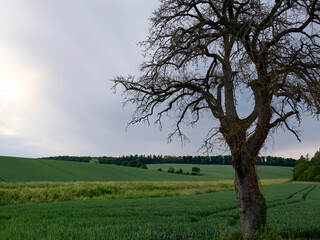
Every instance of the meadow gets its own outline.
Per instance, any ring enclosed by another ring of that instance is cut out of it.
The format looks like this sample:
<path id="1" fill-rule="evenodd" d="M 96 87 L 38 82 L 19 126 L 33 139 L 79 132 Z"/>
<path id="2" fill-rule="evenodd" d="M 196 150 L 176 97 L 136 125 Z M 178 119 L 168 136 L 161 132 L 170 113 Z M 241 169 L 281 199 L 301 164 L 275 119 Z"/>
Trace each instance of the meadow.
<path id="1" fill-rule="evenodd" d="M 27 203 L 42 203 L 68 201 L 98 199 L 114 199 L 125 198 L 129 199 L 136 198 L 145 198 L 164 197 L 188 195 L 208 193 L 226 191 L 230 191 L 234 189 L 234 185 L 232 180 L 222 180 L 220 181 L 191 181 L 185 182 L 181 181 L 161 182 L 140 182 L 136 181 L 126 182 L 71 182 L 67 183 L 63 182 L 48 182 L 16 183 L 0 183 L 0 206 L 5 205 Z M 261 185 L 265 186 L 288 182 L 290 179 L 261 179 Z"/>

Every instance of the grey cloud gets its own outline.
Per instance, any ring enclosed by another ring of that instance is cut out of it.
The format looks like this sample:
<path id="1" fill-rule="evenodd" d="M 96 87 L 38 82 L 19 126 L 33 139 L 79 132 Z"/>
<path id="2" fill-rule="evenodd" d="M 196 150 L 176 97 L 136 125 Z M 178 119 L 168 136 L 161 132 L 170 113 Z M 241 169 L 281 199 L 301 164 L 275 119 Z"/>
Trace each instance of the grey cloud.
<path id="1" fill-rule="evenodd" d="M 0 24 L 0 38 L 10 43 L 33 66 L 44 71 L 41 79 L 29 83 L 35 93 L 19 103 L 25 112 L 23 116 L 24 120 L 19 126 L 19 137 L 10 137 L 0 134 L 0 140 L 3 144 L 0 153 L 4 154 L 24 156 L 68 155 L 101 155 L 148 154 L 193 155 L 202 154 L 198 150 L 208 130 L 217 123 L 211 118 L 206 116 L 194 129 L 185 128 L 191 141 L 182 148 L 178 138 L 169 145 L 166 140 L 173 124 L 168 117 L 165 121 L 163 131 L 159 131 L 155 126 L 139 125 L 132 126 L 126 131 L 126 124 L 130 119 L 135 106 L 129 106 L 122 110 L 122 98 L 120 94 L 114 95 L 110 89 L 111 85 L 110 79 L 119 75 L 138 74 L 138 68 L 142 58 L 137 42 L 145 39 L 149 25 L 148 19 L 159 3 L 155 0 L 133 0 L 115 1 L 95 0 L 91 1 L 81 0 L 66 1 L 62 0 L 48 1 L 34 0 L 28 1 L 20 0 L 4 1 L 0 13 L 2 20 Z M 274 135 L 276 147 L 272 147 L 272 143 L 267 143 L 273 155 L 286 154 L 284 150 L 295 148 L 296 144 L 294 137 L 281 134 Z M 303 140 L 311 144 L 313 149 L 317 149 L 320 143 L 314 136 L 319 136 L 319 122 L 311 120 L 307 125 L 302 125 L 305 132 Z M 299 154 L 290 152 L 294 157 Z M 7 127 L 0 122 L 0 126 Z"/>

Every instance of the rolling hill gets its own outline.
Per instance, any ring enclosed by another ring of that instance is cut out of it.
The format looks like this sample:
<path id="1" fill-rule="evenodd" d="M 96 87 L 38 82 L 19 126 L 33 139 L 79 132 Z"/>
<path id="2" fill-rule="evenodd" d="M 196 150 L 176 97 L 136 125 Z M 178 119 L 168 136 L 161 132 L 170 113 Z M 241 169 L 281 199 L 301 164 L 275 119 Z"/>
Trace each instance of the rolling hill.
<path id="1" fill-rule="evenodd" d="M 195 178 L 200 178 L 204 181 L 227 180 L 234 179 L 234 168 L 230 165 L 203 165 L 197 164 L 199 165 L 193 164 L 149 164 L 148 167 L 151 170 L 156 170 L 160 168 L 166 172 L 172 166 L 175 170 L 182 169 L 184 173 L 189 172 L 191 173 L 191 169 L 195 166 L 200 168 L 201 172 L 200 171 L 201 176 Z M 256 167 L 258 175 L 262 179 L 271 179 L 288 178 L 292 178 L 292 167 L 269 166 L 265 166 L 257 165 Z"/>
<path id="2" fill-rule="evenodd" d="M 133 168 L 114 165 L 97 164 L 76 162 L 25 158 L 7 157 L 0 157 L 0 180 L 3 181 L 8 182 L 57 181 L 69 182 L 72 181 L 173 181 L 178 180 L 185 181 L 188 176 L 179 176 L 175 174 L 163 173 L 155 171 L 150 171 L 143 169 Z"/>
<path id="3" fill-rule="evenodd" d="M 83 181 L 210 181 L 228 179 L 234 179 L 234 173 L 231 166 L 207 165 L 198 165 L 201 169 L 202 176 L 197 176 L 174 174 L 163 171 L 154 171 L 161 166 L 164 171 L 169 164 L 157 165 L 148 165 L 149 170 L 114 165 L 98 164 L 39 159 L 8 157 L 0 157 L 0 181 L 5 182 L 34 182 L 47 181 L 60 182 Z M 290 178 L 292 168 L 288 167 L 269 167 L 265 166 L 261 167 L 261 178 Z M 191 171 L 191 167 L 196 165 L 173 165 L 177 168 L 183 168 L 185 172 Z"/>

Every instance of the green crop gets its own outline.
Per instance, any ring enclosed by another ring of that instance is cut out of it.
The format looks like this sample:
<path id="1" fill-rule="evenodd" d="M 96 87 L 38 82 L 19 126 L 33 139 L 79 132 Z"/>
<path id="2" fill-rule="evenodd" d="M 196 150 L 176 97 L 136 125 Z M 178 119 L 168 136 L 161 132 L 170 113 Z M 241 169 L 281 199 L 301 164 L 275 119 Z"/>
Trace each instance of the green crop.
<path id="1" fill-rule="evenodd" d="M 61 182 L 84 181 L 203 181 L 230 180 L 234 180 L 234 171 L 232 166 L 222 165 L 199 165 L 177 164 L 173 165 L 167 164 L 160 164 L 148 165 L 149 170 L 114 165 L 98 164 L 93 164 L 78 162 L 59 161 L 55 160 L 37 159 L 6 157 L 0 157 L 0 182 L 39 182 L 48 181 Z M 260 178 L 264 179 L 287 178 L 291 178 L 291 167 L 258 166 L 257 168 Z M 165 172 L 169 166 L 175 166 L 177 169 L 182 168 L 185 173 L 189 171 L 191 173 L 192 167 L 196 166 L 201 169 L 201 175 L 197 176 L 178 174 L 172 174 Z M 153 171 L 161 167 L 165 171 Z"/>
<path id="2" fill-rule="evenodd" d="M 200 168 L 200 176 L 193 176 L 193 180 L 201 179 L 201 181 L 209 181 L 234 179 L 234 170 L 231 165 L 214 165 L 192 164 L 149 164 L 147 169 L 153 170 L 157 170 L 161 168 L 163 172 L 167 172 L 170 167 L 176 169 L 174 170 L 182 169 L 184 173 L 188 172 L 191 174 L 193 166 Z M 292 167 L 268 166 L 257 166 L 257 172 L 260 178 L 263 179 L 289 178 L 293 177 L 292 176 Z"/>
<path id="3" fill-rule="evenodd" d="M 0 206 L 0 239 L 124 239 L 212 239 L 216 238 L 229 239 L 241 239 L 240 225 L 236 199 L 234 191 L 229 191 L 195 195 L 172 197 L 132 199 L 96 200 L 39 204 L 27 204 Z M 320 210 L 319 204 L 320 196 L 320 185 L 288 183 L 265 187 L 262 190 L 266 197 L 268 206 L 268 227 L 284 238 L 317 238 L 320 234 L 320 224 L 319 220 Z"/>
<path id="4" fill-rule="evenodd" d="M 61 182 L 84 181 L 191 181 L 193 180 L 191 176 L 174 175 L 164 172 L 159 172 L 142 169 L 121 166 L 102 164 L 94 164 L 78 162 L 73 162 L 53 160 L 6 157 L 0 157 L 0 182 L 41 182 L 48 181 Z"/>

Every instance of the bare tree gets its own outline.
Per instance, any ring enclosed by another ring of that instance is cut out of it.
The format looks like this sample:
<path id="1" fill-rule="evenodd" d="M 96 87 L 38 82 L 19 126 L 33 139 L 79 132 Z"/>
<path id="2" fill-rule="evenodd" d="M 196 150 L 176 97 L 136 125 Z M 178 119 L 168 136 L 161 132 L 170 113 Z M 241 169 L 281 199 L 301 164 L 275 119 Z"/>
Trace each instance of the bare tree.
<path id="1" fill-rule="evenodd" d="M 140 44 L 144 48 L 145 59 L 141 66 L 141 74 L 138 78 L 121 76 L 114 79 L 115 87 L 119 84 L 125 87 L 125 101 L 138 104 L 131 124 L 149 120 L 152 115 L 156 116 L 156 123 L 160 125 L 164 115 L 169 114 L 176 117 L 176 127 L 172 133 L 184 137 L 181 127 L 182 124 L 197 124 L 201 113 L 207 111 L 220 122 L 217 131 L 210 134 L 205 142 L 210 151 L 212 140 L 218 133 L 230 149 L 232 156 L 232 164 L 235 170 L 235 186 L 243 235 L 248 236 L 263 228 L 266 223 L 266 202 L 259 189 L 255 165 L 255 160 L 271 130 L 281 127 L 286 128 L 300 140 L 298 134 L 288 120 L 293 118 L 300 122 L 300 115 L 307 112 L 314 117 L 320 113 L 320 42 L 319 32 L 320 18 L 320 0 L 275 0 L 271 1 L 251 0 L 161 0 L 161 4 L 151 17 L 151 28 L 147 39 Z M 252 109 L 248 115 L 241 117 L 237 100 L 243 89 L 251 94 Z"/>

